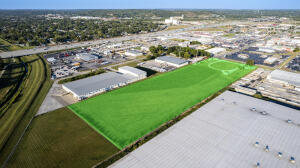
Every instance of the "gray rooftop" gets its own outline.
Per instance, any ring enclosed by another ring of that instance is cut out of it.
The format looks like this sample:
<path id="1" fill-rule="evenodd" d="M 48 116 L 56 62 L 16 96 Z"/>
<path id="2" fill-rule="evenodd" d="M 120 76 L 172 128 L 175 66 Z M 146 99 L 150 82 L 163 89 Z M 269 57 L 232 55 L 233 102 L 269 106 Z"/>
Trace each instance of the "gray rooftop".
<path id="1" fill-rule="evenodd" d="M 85 61 L 91 61 L 99 58 L 98 57 L 98 56 L 88 53 L 79 53 L 77 54 L 76 55 L 76 56 Z"/>
<path id="2" fill-rule="evenodd" d="M 128 66 L 122 66 L 124 67 L 120 67 L 119 70 L 121 69 L 124 70 L 131 72 L 138 75 L 142 75 L 146 74 L 146 72 L 139 69 Z"/>
<path id="3" fill-rule="evenodd" d="M 296 86 L 300 86 L 300 74 L 296 73 L 290 72 L 279 70 L 275 70 L 273 71 L 272 71 L 270 75 L 271 79 L 284 81 Z"/>
<path id="4" fill-rule="evenodd" d="M 185 167 L 190 168 L 253 168 L 258 161 L 262 168 L 280 168 L 284 167 L 295 168 L 300 166 L 300 126 L 300 111 L 283 106 L 237 93 L 227 91 L 199 109 L 184 119 L 151 140 L 115 163 L 110 167 L 115 168 L 181 168 Z M 288 161 L 291 156 L 295 157 L 297 163 L 293 164 Z M 269 146 L 270 152 L 264 152 L 265 145 Z M 283 155 L 282 158 L 278 158 L 277 153 L 282 151 Z M 269 115 L 261 115 L 261 111 L 266 111 Z M 259 146 L 255 148 L 254 143 L 259 141 Z M 292 119 L 292 123 L 287 123 L 287 119 Z M 253 108 L 257 110 L 249 110 Z"/>
<path id="5" fill-rule="evenodd" d="M 134 79 L 135 77 L 131 75 L 125 75 L 114 72 L 108 72 L 106 73 L 100 74 L 98 75 L 83 79 L 64 84 L 64 86 L 68 88 L 78 95 L 81 96 L 87 95 L 88 94 L 94 91 L 110 87 L 110 86 L 128 82 L 130 80 Z"/>
<path id="6" fill-rule="evenodd" d="M 128 50 L 127 52 L 134 54 L 144 54 L 140 51 L 136 50 Z"/>
<path id="7" fill-rule="evenodd" d="M 168 62 L 174 64 L 180 65 L 185 63 L 189 61 L 182 59 L 170 56 L 161 56 L 163 57 L 159 57 L 155 59 L 158 60 Z"/>

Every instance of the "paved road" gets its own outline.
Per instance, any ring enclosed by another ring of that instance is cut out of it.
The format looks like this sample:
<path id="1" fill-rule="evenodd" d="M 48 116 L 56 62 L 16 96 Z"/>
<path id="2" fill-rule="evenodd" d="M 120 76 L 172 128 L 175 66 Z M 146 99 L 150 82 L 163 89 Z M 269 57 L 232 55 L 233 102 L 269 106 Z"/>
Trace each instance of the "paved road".
<path id="1" fill-rule="evenodd" d="M 84 47 L 88 46 L 101 44 L 109 42 L 114 42 L 114 43 L 123 41 L 136 39 L 139 38 L 155 36 L 159 36 L 161 35 L 175 33 L 192 30 L 201 28 L 218 27 L 218 26 L 233 25 L 239 24 L 241 22 L 225 22 L 227 23 L 212 24 L 197 26 L 193 26 L 191 27 L 174 30 L 164 31 L 155 32 L 153 33 L 141 34 L 126 36 L 107 39 L 100 39 L 98 40 L 81 42 L 68 44 L 59 45 L 46 47 L 42 47 L 24 50 L 13 51 L 9 52 L 4 52 L 0 53 L 0 58 L 7 58 L 23 56 L 35 54 L 43 53 L 62 50 L 66 50 L 80 47 Z"/>

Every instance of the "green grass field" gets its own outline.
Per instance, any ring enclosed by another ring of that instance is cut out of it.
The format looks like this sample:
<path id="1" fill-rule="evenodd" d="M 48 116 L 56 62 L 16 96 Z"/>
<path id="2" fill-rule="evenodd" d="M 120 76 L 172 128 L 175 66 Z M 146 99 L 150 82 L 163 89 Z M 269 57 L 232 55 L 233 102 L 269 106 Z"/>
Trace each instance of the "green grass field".
<path id="1" fill-rule="evenodd" d="M 184 67 L 171 72 L 160 75 L 128 86 L 120 89 L 115 90 L 69 106 L 69 108 L 85 121 L 92 127 L 120 149 L 122 149 L 138 140 L 140 138 L 154 130 L 164 123 L 174 118 L 201 101 L 252 71 L 256 67 L 212 58 L 202 62 Z"/>
<path id="2" fill-rule="evenodd" d="M 6 166 L 9 167 L 36 168 L 47 167 L 58 167 L 75 168 L 90 167 L 118 152 L 119 150 L 112 144 L 102 136 L 95 131 L 87 124 L 67 108 L 62 108 L 37 117 L 33 121 L 16 151 Z"/>
<path id="3" fill-rule="evenodd" d="M 11 96 L 5 97 L 7 100 L 4 105 L 0 107 L 0 121 L 1 125 L 0 130 L 0 165 L 5 161 L 23 133 L 28 124 L 35 115 L 49 90 L 52 84 L 50 77 L 51 73 L 49 67 L 42 58 L 36 55 L 31 56 L 26 56 L 9 62 L 13 63 L 5 73 L 5 79 L 6 83 L 0 83 L 6 85 L 1 85 L 0 92 L 7 90 L 7 88 L 13 88 Z M 16 79 L 16 74 L 23 74 L 23 77 Z"/>

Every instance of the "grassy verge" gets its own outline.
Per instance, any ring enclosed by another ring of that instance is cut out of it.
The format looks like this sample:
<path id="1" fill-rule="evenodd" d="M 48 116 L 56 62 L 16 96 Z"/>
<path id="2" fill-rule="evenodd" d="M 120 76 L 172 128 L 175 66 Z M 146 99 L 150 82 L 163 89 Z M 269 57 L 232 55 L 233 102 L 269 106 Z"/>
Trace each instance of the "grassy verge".
<path id="1" fill-rule="evenodd" d="M 45 62 L 40 56 L 36 55 L 32 56 L 21 57 L 21 61 L 26 65 L 26 74 L 23 80 L 21 85 L 18 89 L 19 94 L 17 98 L 10 103 L 10 107 L 6 110 L 4 114 L 0 119 L 0 121 L 2 124 L 0 128 L 0 165 L 4 164 L 7 159 L 11 154 L 15 147 L 18 143 L 24 132 L 35 115 L 43 101 L 51 86 L 52 82 L 50 79 L 50 70 L 48 66 Z"/>
<path id="2" fill-rule="evenodd" d="M 102 136 L 95 131 L 73 113 L 65 107 L 37 117 L 33 121 L 12 158 L 8 163 L 8 167 L 22 167 L 26 168 L 39 167 L 70 167 L 74 168 L 89 167 L 105 159 L 118 152 L 119 150 Z"/>
<path id="3" fill-rule="evenodd" d="M 34 47 L 25 47 L 27 46 L 22 47 L 14 44 L 12 44 L 5 40 L 0 38 L 0 51 L 6 52 L 9 51 L 13 51 L 25 49 L 30 49 Z"/>
<path id="4" fill-rule="evenodd" d="M 134 61 L 132 62 L 131 62 L 119 65 L 111 67 L 114 68 L 112 69 L 118 70 L 118 68 L 125 66 L 127 66 L 136 67 L 139 62 L 135 61 Z"/>
<path id="5" fill-rule="evenodd" d="M 190 27 L 186 25 L 172 25 L 174 26 L 170 26 L 166 29 L 169 30 L 173 30 L 185 28 Z"/>

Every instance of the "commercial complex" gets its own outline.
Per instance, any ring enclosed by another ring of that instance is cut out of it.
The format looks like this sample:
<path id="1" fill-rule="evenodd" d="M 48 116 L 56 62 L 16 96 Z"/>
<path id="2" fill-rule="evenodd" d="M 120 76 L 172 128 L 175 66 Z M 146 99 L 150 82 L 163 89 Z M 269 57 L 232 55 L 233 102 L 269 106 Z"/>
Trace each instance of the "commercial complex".
<path id="1" fill-rule="evenodd" d="M 266 168 L 279 168 L 286 167 L 295 168 L 299 166 L 300 162 L 298 158 L 300 155 L 299 141 L 300 137 L 299 127 L 300 121 L 300 114 L 298 110 L 293 109 L 280 105 L 259 99 L 233 92 L 227 91 L 199 109 L 170 128 L 115 163 L 110 167 L 115 168 L 144 168 L 148 167 L 163 168 L 202 167 L 231 168 L 236 167 L 251 168 L 260 166 Z"/>
<path id="2" fill-rule="evenodd" d="M 159 57 L 155 59 L 156 62 L 161 63 L 167 64 L 171 66 L 178 67 L 176 68 L 181 67 L 187 65 L 188 65 L 189 62 L 186 60 L 174 57 L 168 56 L 161 56 L 163 57 Z"/>

